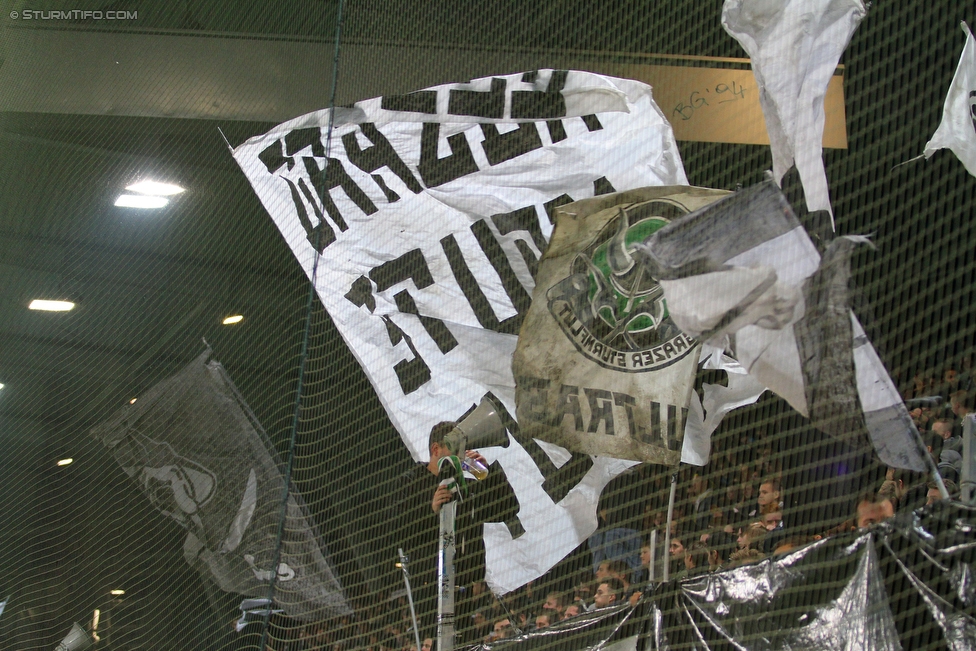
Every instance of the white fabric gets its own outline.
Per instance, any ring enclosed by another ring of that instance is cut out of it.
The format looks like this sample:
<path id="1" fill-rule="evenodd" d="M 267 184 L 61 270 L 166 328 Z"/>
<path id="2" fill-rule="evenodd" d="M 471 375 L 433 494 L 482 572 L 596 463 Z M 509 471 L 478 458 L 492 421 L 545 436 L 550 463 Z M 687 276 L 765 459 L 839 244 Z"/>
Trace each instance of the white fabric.
<path id="1" fill-rule="evenodd" d="M 515 415 L 511 360 L 518 336 L 483 327 L 461 285 L 448 254 L 453 241 L 497 322 L 514 317 L 517 309 L 495 265 L 508 269 L 530 297 L 534 284 L 525 255 L 540 258 L 545 242 L 535 241 L 533 229 L 546 241 L 553 230 L 543 203 L 587 198 L 608 184 L 618 191 L 652 185 L 687 184 L 672 131 L 645 84 L 570 70 L 561 93 L 566 115 L 554 119 L 566 134 L 555 142 L 549 116 L 534 122 L 510 119 L 515 92 L 546 92 L 558 73 L 546 69 L 530 75 L 509 75 L 428 89 L 427 98 L 436 96 L 436 113 L 385 110 L 380 97 L 357 103 L 354 107 L 320 111 L 291 120 L 239 146 L 233 154 L 307 275 L 314 278 L 317 293 L 337 328 L 364 369 L 413 458 L 427 460 L 427 433 L 436 422 L 457 419 L 490 391 Z M 543 475 L 527 452 L 514 440 L 509 447 L 483 450 L 488 460 L 501 463 L 520 503 L 525 534 L 513 540 L 505 524 L 485 525 L 487 581 L 496 593 L 506 593 L 543 574 L 596 529 L 596 504 L 603 485 L 633 463 L 600 458 L 558 504 L 542 489 Z M 330 118 L 335 125 L 328 154 L 376 207 L 368 214 L 339 186 L 326 191 L 347 228 L 324 216 L 335 237 L 318 259 L 302 220 L 320 224 L 315 212 L 326 213 L 308 174 L 309 157 L 322 170 Z M 428 188 L 421 169 L 424 130 L 435 133 L 438 158 L 451 157 L 453 148 L 469 152 L 476 169 Z M 366 171 L 350 160 L 349 146 L 378 147 L 366 136 L 367 123 L 374 124 L 421 187 L 414 191 L 389 165 Z M 480 118 L 449 112 L 456 94 L 489 92 L 502 79 L 504 117 Z M 516 149 L 538 139 L 538 146 L 491 164 L 486 141 L 489 132 L 508 134 L 517 130 L 519 122 L 529 139 L 511 143 Z M 520 227 L 503 233 L 493 217 L 518 212 L 531 218 Z M 396 371 L 411 363 L 429 373 L 411 376 L 420 384 L 407 393 Z M 393 284 L 379 289 L 377 268 L 397 258 L 413 266 L 384 267 Z M 439 327 L 457 342 L 444 352 L 427 329 Z M 318 135 L 313 144 L 285 137 L 303 127 Z M 479 243 L 477 232 L 496 244 L 500 253 L 491 258 Z M 423 319 L 398 307 L 398 297 L 411 299 Z M 549 456 L 557 468 L 565 462 L 565 453 Z M 391 202 L 377 178 L 399 197 Z M 582 118 L 595 111 L 599 126 Z"/>
<path id="2" fill-rule="evenodd" d="M 686 425 L 681 456 L 681 462 L 702 467 L 707 462 L 710 454 L 710 437 L 726 414 L 737 408 L 755 403 L 766 389 L 756 378 L 751 375 L 734 359 L 723 353 L 721 349 L 705 345 L 702 350 L 702 368 L 726 371 L 728 387 L 703 383 L 703 399 L 699 401 L 697 393 L 693 392 L 689 408 L 689 417 Z"/>
<path id="3" fill-rule="evenodd" d="M 854 31 L 867 11 L 863 0 L 725 0 L 721 21 L 728 33 L 738 41 L 749 55 L 757 84 L 772 151 L 774 174 L 778 184 L 794 162 L 802 182 L 808 211 L 827 210 L 833 217 L 822 156 L 822 142 L 825 117 L 824 99 L 829 81 Z"/>
<path id="4" fill-rule="evenodd" d="M 966 42 L 946 98 L 941 124 L 925 147 L 924 154 L 927 159 L 938 149 L 949 148 L 963 164 L 969 173 L 976 176 L 976 40 L 965 22 L 961 24 L 966 37 Z"/>

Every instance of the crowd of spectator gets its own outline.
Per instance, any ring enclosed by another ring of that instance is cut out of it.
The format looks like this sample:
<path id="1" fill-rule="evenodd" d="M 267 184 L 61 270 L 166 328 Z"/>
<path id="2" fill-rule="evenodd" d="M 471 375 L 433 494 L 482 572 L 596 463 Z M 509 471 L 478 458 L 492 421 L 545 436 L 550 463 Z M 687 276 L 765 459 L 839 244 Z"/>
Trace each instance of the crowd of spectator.
<path id="1" fill-rule="evenodd" d="M 669 536 L 665 535 L 670 478 L 666 468 L 638 466 L 633 481 L 605 488 L 598 510 L 598 528 L 576 554 L 578 564 L 564 564 L 542 579 L 498 598 L 481 582 L 474 583 L 467 598 L 474 600 L 469 621 L 457 622 L 464 643 L 491 642 L 555 626 L 601 608 L 638 603 L 652 583 L 662 581 L 665 562 L 672 580 L 731 568 L 781 555 L 835 534 L 869 527 L 891 517 L 943 499 L 938 487 L 927 474 L 890 468 L 875 480 L 869 475 L 851 510 L 835 520 L 821 518 L 799 527 L 783 519 L 787 505 L 789 468 L 783 468 L 785 454 L 773 452 L 775 436 L 764 430 L 714 436 L 710 462 L 702 468 L 685 467 L 677 477 L 677 492 Z M 962 419 L 974 410 L 975 388 L 971 356 L 960 368 L 917 374 L 903 393 L 912 418 L 940 471 L 951 499 L 957 499 L 962 447 Z M 353 651 L 418 651 L 406 597 L 378 595 L 370 607 L 361 610 L 356 617 L 299 628 L 290 647 L 275 646 L 273 651 Z M 431 651 L 433 631 L 425 630 L 419 651 Z"/>

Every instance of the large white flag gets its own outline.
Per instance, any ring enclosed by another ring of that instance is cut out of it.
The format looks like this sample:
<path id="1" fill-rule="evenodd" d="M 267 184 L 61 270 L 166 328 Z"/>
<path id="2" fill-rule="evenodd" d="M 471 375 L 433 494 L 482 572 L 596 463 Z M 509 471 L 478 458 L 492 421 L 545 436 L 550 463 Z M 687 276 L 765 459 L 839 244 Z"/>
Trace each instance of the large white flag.
<path id="1" fill-rule="evenodd" d="M 573 201 L 639 186 L 687 184 L 672 131 L 645 84 L 582 72 L 544 70 L 440 86 L 402 96 L 377 98 L 296 118 L 238 147 L 233 154 L 316 289 L 331 318 L 361 364 L 414 459 L 427 460 L 427 432 L 439 421 L 456 420 L 489 393 L 505 408 L 513 445 L 484 451 L 487 458 L 502 465 L 520 504 L 520 528 L 500 523 L 485 524 L 487 580 L 496 592 L 507 592 L 544 573 L 596 529 L 596 502 L 605 483 L 633 463 L 569 452 L 523 435 L 515 423 L 515 387 L 511 364 L 519 330 L 530 303 L 537 266 L 551 233 L 553 209 Z"/>
<path id="2" fill-rule="evenodd" d="M 868 9 L 862 0 L 725 0 L 721 24 L 740 43 L 749 55 L 760 94 L 760 100 L 770 140 L 775 178 L 778 184 L 794 162 L 803 186 L 808 211 L 825 210 L 832 213 L 822 155 L 822 142 L 825 117 L 824 104 L 828 83 L 850 38 Z"/>
<path id="3" fill-rule="evenodd" d="M 938 149 L 949 148 L 963 164 L 970 174 L 976 176 L 976 41 L 966 23 L 961 23 L 962 28 L 966 36 L 966 42 L 946 98 L 941 124 L 925 147 L 924 154 L 927 159 Z"/>

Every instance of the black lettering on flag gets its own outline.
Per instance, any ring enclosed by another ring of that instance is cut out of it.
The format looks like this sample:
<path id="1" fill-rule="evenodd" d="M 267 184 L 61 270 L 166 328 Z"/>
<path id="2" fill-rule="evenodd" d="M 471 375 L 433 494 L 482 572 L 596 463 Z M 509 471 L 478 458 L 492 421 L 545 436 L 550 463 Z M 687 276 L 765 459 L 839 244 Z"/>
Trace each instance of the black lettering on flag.
<path id="1" fill-rule="evenodd" d="M 446 138 L 452 154 L 442 159 L 438 157 L 438 148 L 440 125 L 436 123 L 424 123 L 422 128 L 420 161 L 418 165 L 418 170 L 425 185 L 429 188 L 436 187 L 461 177 L 479 171 L 465 133 L 458 133 Z"/>
<path id="2" fill-rule="evenodd" d="M 421 315 L 413 298 L 407 291 L 403 290 L 397 293 L 394 298 L 398 309 L 401 313 L 416 315 L 423 326 L 442 354 L 446 354 L 455 348 L 459 343 L 444 323 L 439 319 Z"/>
<path id="3" fill-rule="evenodd" d="M 662 441 L 661 404 L 650 400 L 650 431 L 644 433 L 643 442 L 654 445 L 660 445 Z"/>
<path id="4" fill-rule="evenodd" d="M 377 128 L 374 123 L 365 123 L 360 126 L 362 134 L 373 144 L 365 149 L 360 147 L 355 132 L 347 133 L 341 138 L 345 151 L 350 162 L 365 172 L 371 173 L 385 166 L 402 181 L 414 193 L 420 193 L 423 189 L 406 164 L 398 155 L 388 140 Z M 385 183 L 381 179 L 378 183 L 386 194 L 387 189 Z"/>
<path id="5" fill-rule="evenodd" d="M 558 469 L 547 454 L 532 438 L 523 435 L 515 420 L 500 401 L 492 399 L 498 414 L 507 430 L 530 456 L 544 478 L 542 488 L 550 497 L 554 503 L 559 503 L 573 487 L 579 484 L 593 465 L 590 455 L 573 453 L 570 459 Z M 495 398 L 489 393 L 490 397 Z M 577 401 L 577 410 L 579 406 Z"/>
<path id="6" fill-rule="evenodd" d="M 431 371 L 413 344 L 411 337 L 404 332 L 387 316 L 382 316 L 392 345 L 396 345 L 402 340 L 406 342 L 413 355 L 413 359 L 407 360 L 401 360 L 393 366 L 403 393 L 407 395 L 415 391 L 431 379 Z"/>
<path id="7" fill-rule="evenodd" d="M 594 181 L 594 196 L 598 196 L 607 194 L 616 193 L 615 189 L 606 177 L 601 177 Z"/>
<path id="8" fill-rule="evenodd" d="M 506 80 L 498 78 L 493 78 L 488 92 L 458 89 L 450 89 L 448 112 L 453 115 L 472 116 L 491 119 L 504 119 Z"/>
<path id="9" fill-rule="evenodd" d="M 974 131 L 976 131 L 976 90 L 971 90 L 969 93 L 969 98 L 970 108 L 973 124 Z"/>
<path id="10" fill-rule="evenodd" d="M 558 408 L 554 415 L 553 427 L 562 427 L 564 421 L 566 416 L 570 415 L 574 417 L 574 429 L 577 431 L 584 431 L 584 426 L 579 398 L 579 391 L 578 387 L 567 385 L 561 385 Z"/>
<path id="11" fill-rule="evenodd" d="M 554 214 L 556 209 L 561 206 L 575 201 L 568 194 L 563 194 L 544 204 L 543 205 L 546 213 L 549 220 L 550 224 L 554 224 Z"/>
<path id="12" fill-rule="evenodd" d="M 385 96 L 381 98 L 381 108 L 385 110 L 431 114 L 436 114 L 437 95 L 437 91 L 419 91 L 410 94 Z"/>
<path id="13" fill-rule="evenodd" d="M 372 269 L 369 275 L 377 287 L 377 291 L 382 292 L 396 284 L 411 279 L 418 290 L 432 285 L 434 281 L 428 265 L 420 248 L 409 251 L 393 260 L 384 263 Z M 413 298 L 406 289 L 394 295 L 394 299 L 400 312 L 417 316 L 430 337 L 437 345 L 440 351 L 445 354 L 457 346 L 457 340 L 440 319 L 421 315 Z"/>
<path id="14" fill-rule="evenodd" d="M 523 231 L 529 234 L 537 248 L 540 252 L 544 252 L 546 247 L 546 241 L 541 229 L 537 213 L 534 206 L 528 206 L 509 213 L 492 215 L 491 219 L 501 235 L 506 235 L 518 231 Z M 533 278 L 535 278 L 538 270 L 538 257 L 522 239 L 516 239 L 515 244 L 524 260 Z"/>
<path id="15" fill-rule="evenodd" d="M 383 192 L 389 203 L 393 203 L 399 200 L 400 196 L 388 186 L 381 175 L 377 174 L 371 174 L 371 178 L 374 180 Z"/>
<path id="16" fill-rule="evenodd" d="M 319 170 L 317 160 L 306 156 L 303 160 L 311 183 L 329 216 L 342 232 L 347 230 L 347 226 L 340 212 L 331 197 L 330 192 L 335 188 L 339 187 L 365 215 L 370 215 L 377 212 L 377 208 L 365 193 L 348 174 L 338 159 L 331 158 L 327 159 L 325 169 Z"/>
<path id="17" fill-rule="evenodd" d="M 320 254 L 325 248 L 336 240 L 335 232 L 325 219 L 314 198 L 304 179 L 298 179 L 298 186 L 305 197 L 312 207 L 318 221 L 318 224 L 310 229 L 306 228 L 307 239 Z M 339 215 L 337 224 L 345 231 L 346 224 Z M 303 211 L 307 221 L 307 214 Z M 305 224 L 303 220 L 303 228 Z"/>
<path id="18" fill-rule="evenodd" d="M 293 166 L 295 161 L 291 158 L 286 158 L 282 153 L 283 142 L 279 140 L 273 143 L 263 150 L 258 156 L 259 160 L 264 164 L 268 172 L 272 174 L 276 172 L 283 165 L 287 162 L 289 163 L 289 171 Z"/>
<path id="19" fill-rule="evenodd" d="M 312 157 L 325 158 L 326 154 L 321 138 L 321 130 L 318 126 L 290 131 L 285 137 L 285 156 L 292 157 L 308 146 L 312 147 Z"/>
<path id="20" fill-rule="evenodd" d="M 566 139 L 567 135 L 565 129 L 561 120 L 550 120 L 546 122 L 552 144 Z"/>
<path id="21" fill-rule="evenodd" d="M 550 384 L 549 380 L 527 376 L 516 377 L 516 385 L 521 390 L 522 401 L 520 407 L 528 418 L 536 422 L 543 423 L 548 422 L 547 415 L 548 391 Z"/>
<path id="22" fill-rule="evenodd" d="M 528 122 L 517 125 L 517 129 L 504 133 L 499 132 L 497 125 L 493 124 L 481 124 L 481 129 L 485 137 L 482 146 L 490 165 L 496 165 L 500 163 L 520 156 L 542 147 L 542 143 L 536 123 Z"/>
<path id="23" fill-rule="evenodd" d="M 321 130 L 318 126 L 290 131 L 284 138 L 273 143 L 263 150 L 258 157 L 264 164 L 269 173 L 274 173 L 287 162 L 288 170 L 292 169 L 295 163 L 294 156 L 306 147 L 311 146 L 313 157 L 326 158 L 326 153 L 321 138 Z M 281 152 L 284 144 L 284 156 Z"/>
<path id="24" fill-rule="evenodd" d="M 528 309 L 531 302 L 531 297 L 518 279 L 509 262 L 503 250 L 489 227 L 484 220 L 479 220 L 470 227 L 482 250 L 498 274 L 504 288 L 518 314 L 520 327 L 521 321 Z"/>
<path id="25" fill-rule="evenodd" d="M 555 70 L 552 75 L 545 91 L 512 91 L 512 99 L 511 118 L 516 119 L 524 119 L 547 120 L 564 117 L 566 113 L 565 99 L 562 94 L 567 78 L 568 72 L 564 70 Z M 521 78 L 523 82 L 534 83 L 537 79 L 537 73 L 528 73 Z"/>
<path id="26" fill-rule="evenodd" d="M 514 490 L 511 485 L 503 468 L 497 460 L 490 464 L 488 478 L 484 481 L 488 484 L 484 491 L 486 503 L 491 505 L 489 509 L 484 510 L 486 522 L 503 522 L 509 531 L 512 539 L 517 539 L 526 532 L 518 516 L 520 509 L 520 503 Z"/>
<path id="27" fill-rule="evenodd" d="M 318 225 L 313 227 L 309 218 L 305 204 L 298 189 L 293 182 L 287 179 L 283 179 L 288 185 L 300 224 L 306 232 L 307 238 L 320 253 L 336 239 L 335 234 L 327 222 L 321 219 Z M 299 183 L 315 210 L 317 215 L 321 215 L 314 200 L 310 199 L 310 192 L 300 178 Z"/>
<path id="28" fill-rule="evenodd" d="M 615 405 L 624 407 L 628 424 L 629 434 L 632 439 L 638 440 L 642 440 L 640 436 L 643 432 L 642 428 L 636 423 L 634 412 L 636 405 L 636 401 L 632 396 L 622 393 L 614 392 L 613 395 Z"/>
<path id="29" fill-rule="evenodd" d="M 486 329 L 501 333 L 517 335 L 523 317 L 517 314 L 503 321 L 499 321 L 476 279 L 468 266 L 458 243 L 453 235 L 448 235 L 440 240 L 454 277 L 482 327 Z"/>
<path id="30" fill-rule="evenodd" d="M 591 415 L 589 424 L 587 430 L 588 433 L 597 433 L 600 422 L 603 422 L 605 427 L 605 435 L 614 437 L 613 406 L 612 393 L 606 390 L 587 388 L 585 394 L 588 400 Z"/>
<path id="31" fill-rule="evenodd" d="M 374 312 L 376 305 L 375 298 L 372 292 L 372 285 L 368 278 L 361 276 L 353 282 L 349 290 L 344 297 L 358 307 L 365 305 L 370 313 Z"/>
<path id="32" fill-rule="evenodd" d="M 412 280 L 417 289 L 422 289 L 432 285 L 434 281 L 428 265 L 420 248 L 409 251 L 395 259 L 386 262 L 376 267 L 370 271 L 370 279 L 377 285 L 377 291 L 383 292 L 395 284 L 408 279 Z"/>
<path id="33" fill-rule="evenodd" d="M 684 425 L 687 415 L 687 408 L 681 408 L 681 419 L 679 422 L 677 406 L 672 405 L 667 405 L 667 412 L 668 421 L 667 426 L 667 445 L 669 450 L 676 451 L 681 449 L 681 441 L 679 437 L 683 433 Z"/>
<path id="34" fill-rule="evenodd" d="M 603 126 L 596 114 L 582 115 L 582 119 L 588 130 L 588 131 L 592 132 L 598 130 L 602 130 Z"/>

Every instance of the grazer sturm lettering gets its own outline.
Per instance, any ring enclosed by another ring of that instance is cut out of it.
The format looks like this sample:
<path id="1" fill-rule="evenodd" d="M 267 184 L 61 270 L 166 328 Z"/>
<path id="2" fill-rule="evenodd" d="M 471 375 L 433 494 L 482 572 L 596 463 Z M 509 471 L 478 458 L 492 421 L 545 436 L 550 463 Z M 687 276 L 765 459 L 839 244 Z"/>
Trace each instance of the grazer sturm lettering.
<path id="1" fill-rule="evenodd" d="M 682 333 L 659 345 L 635 352 L 616 349 L 604 343 L 580 321 L 569 303 L 557 300 L 552 302 L 550 310 L 557 317 L 556 321 L 580 353 L 604 367 L 627 372 L 640 372 L 656 370 L 670 365 L 685 357 L 695 345 L 695 340 Z"/>

